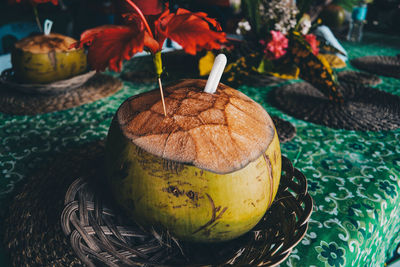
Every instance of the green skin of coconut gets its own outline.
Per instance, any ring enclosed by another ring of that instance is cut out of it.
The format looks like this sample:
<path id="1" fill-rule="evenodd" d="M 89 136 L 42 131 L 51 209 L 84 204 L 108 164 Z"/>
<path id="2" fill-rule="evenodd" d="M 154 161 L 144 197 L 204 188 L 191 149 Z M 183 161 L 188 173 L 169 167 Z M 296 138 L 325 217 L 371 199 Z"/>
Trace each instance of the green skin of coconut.
<path id="1" fill-rule="evenodd" d="M 217 242 L 231 240 L 249 231 L 258 223 L 272 203 L 278 189 L 281 171 L 281 156 L 278 138 L 276 132 L 272 141 L 265 153 L 242 169 L 226 174 L 218 174 L 210 171 L 202 170 L 192 165 L 184 164 L 168 161 L 148 153 L 139 148 L 123 135 L 115 119 L 114 119 L 109 131 L 106 148 L 107 182 L 117 203 L 125 210 L 127 215 L 136 222 L 144 227 L 167 231 L 180 240 L 198 242 Z"/>
<path id="2" fill-rule="evenodd" d="M 41 84 L 49 83 L 73 77 L 86 71 L 87 69 L 87 58 L 83 48 L 67 51 L 59 52 L 51 51 L 47 53 L 33 53 L 16 48 L 12 54 L 12 63 L 13 69 L 17 78 L 24 83 Z"/>

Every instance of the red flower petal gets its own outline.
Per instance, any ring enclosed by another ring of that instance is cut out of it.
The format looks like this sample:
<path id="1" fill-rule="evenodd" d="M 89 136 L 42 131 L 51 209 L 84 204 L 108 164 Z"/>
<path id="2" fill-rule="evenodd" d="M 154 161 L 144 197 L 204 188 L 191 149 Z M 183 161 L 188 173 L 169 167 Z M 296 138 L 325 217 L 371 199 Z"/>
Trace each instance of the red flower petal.
<path id="1" fill-rule="evenodd" d="M 194 13 L 184 9 L 178 9 L 176 13 L 169 14 L 168 12 L 164 12 L 155 23 L 156 38 L 161 46 L 165 39 L 166 38 L 170 38 L 178 43 L 182 46 L 186 53 L 195 55 L 197 51 L 204 49 L 212 50 L 210 49 L 219 49 L 222 43 L 226 42 L 225 33 L 213 31 L 210 27 L 210 24 L 220 30 L 219 24 L 214 19 L 208 18 L 206 14 L 202 12 Z"/>
<path id="2" fill-rule="evenodd" d="M 160 14 L 163 10 L 163 1 L 157 0 L 132 0 L 139 8 L 145 16 L 146 15 L 155 15 Z"/>
<path id="3" fill-rule="evenodd" d="M 158 19 L 154 21 L 154 36 L 157 41 L 160 45 L 161 48 L 162 46 L 162 45 L 167 37 L 165 30 L 167 26 L 168 23 L 173 15 L 174 14 L 170 14 L 169 9 L 170 8 L 165 8 L 164 12 L 160 15 Z"/>
<path id="4" fill-rule="evenodd" d="M 316 55 L 319 53 L 319 47 L 318 49 L 319 41 L 315 38 L 317 37 L 313 34 L 307 34 L 306 36 L 305 34 L 305 39 L 310 45 L 312 49 L 313 54 Z"/>
<path id="5" fill-rule="evenodd" d="M 88 54 L 88 61 L 93 68 L 99 71 L 105 70 L 107 66 L 112 70 L 117 71 L 121 70 L 123 60 L 129 60 L 135 53 L 143 51 L 144 45 L 153 51 L 157 51 L 159 46 L 157 42 L 152 38 L 151 38 L 147 32 L 139 29 L 139 27 L 129 26 L 119 26 L 107 25 L 85 31 L 81 36 L 79 44 L 80 48 L 85 44 L 89 45 Z"/>
<path id="6" fill-rule="evenodd" d="M 270 31 L 271 37 L 271 39 L 267 44 L 264 40 L 260 41 L 261 45 L 266 45 L 264 51 L 269 59 L 277 59 L 281 57 L 286 54 L 286 49 L 288 46 L 288 39 L 281 32 L 272 30 Z"/>
<path id="7" fill-rule="evenodd" d="M 163 10 L 164 4 L 163 6 L 163 1 L 159 0 L 132 0 L 134 3 L 141 11 L 145 16 L 150 15 L 156 15 L 160 14 Z M 135 12 L 131 5 L 130 5 L 124 1 L 120 1 L 121 3 L 121 10 L 124 10 L 124 12 Z"/>
<path id="8" fill-rule="evenodd" d="M 176 14 L 178 15 L 187 14 L 191 14 L 203 19 L 213 26 L 217 31 L 222 31 L 222 29 L 220 25 L 217 21 L 216 19 L 210 18 L 209 18 L 207 13 L 201 12 L 199 12 L 193 13 L 185 9 L 179 8 L 181 9 L 178 9 Z"/>

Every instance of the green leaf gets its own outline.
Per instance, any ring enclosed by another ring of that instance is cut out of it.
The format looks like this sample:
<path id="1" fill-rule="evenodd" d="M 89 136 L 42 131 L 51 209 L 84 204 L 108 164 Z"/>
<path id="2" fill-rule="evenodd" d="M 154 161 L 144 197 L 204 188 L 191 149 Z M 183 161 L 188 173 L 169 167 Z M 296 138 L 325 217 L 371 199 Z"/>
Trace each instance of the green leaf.
<path id="1" fill-rule="evenodd" d="M 260 63 L 257 69 L 258 72 L 262 74 L 270 72 L 274 69 L 274 65 L 272 61 L 264 58 Z"/>
<path id="2" fill-rule="evenodd" d="M 242 0 L 242 8 L 244 16 L 249 22 L 251 26 L 253 31 L 258 35 L 260 34 L 261 24 L 260 13 L 259 15 L 260 0 Z"/>

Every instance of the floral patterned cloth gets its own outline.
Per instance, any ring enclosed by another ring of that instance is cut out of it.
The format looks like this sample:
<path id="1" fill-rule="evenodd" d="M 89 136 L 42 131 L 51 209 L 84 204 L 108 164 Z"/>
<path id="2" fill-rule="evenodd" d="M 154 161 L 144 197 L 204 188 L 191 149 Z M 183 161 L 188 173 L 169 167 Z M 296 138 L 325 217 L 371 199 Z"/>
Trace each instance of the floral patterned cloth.
<path id="1" fill-rule="evenodd" d="M 271 88 L 256 88 L 242 85 L 239 89 L 263 105 L 271 115 L 277 115 L 289 121 L 297 127 L 297 136 L 291 141 L 282 145 L 282 153 L 292 160 L 293 164 L 305 174 L 308 180 L 308 189 L 314 200 L 314 211 L 311 217 L 307 234 L 281 266 L 381 266 L 392 256 L 396 246 L 400 241 L 400 130 L 381 132 L 358 132 L 332 129 L 295 119 L 268 104 L 268 93 Z M 13 196 L 16 183 L 22 181 L 35 168 L 41 165 L 45 159 L 62 150 L 96 140 L 105 138 L 113 115 L 118 107 L 127 97 L 152 89 L 155 85 L 125 83 L 124 89 L 110 97 L 69 110 L 34 116 L 13 116 L 0 114 L 0 219 L 2 222 L 8 201 Z M 400 53 L 400 38 L 370 34 L 365 36 L 362 44 L 344 43 L 351 58 L 367 55 L 395 55 Z M 376 87 L 400 96 L 400 80 L 382 77 L 384 82 Z M 0 266 L 7 266 L 4 248 L 0 248 Z"/>

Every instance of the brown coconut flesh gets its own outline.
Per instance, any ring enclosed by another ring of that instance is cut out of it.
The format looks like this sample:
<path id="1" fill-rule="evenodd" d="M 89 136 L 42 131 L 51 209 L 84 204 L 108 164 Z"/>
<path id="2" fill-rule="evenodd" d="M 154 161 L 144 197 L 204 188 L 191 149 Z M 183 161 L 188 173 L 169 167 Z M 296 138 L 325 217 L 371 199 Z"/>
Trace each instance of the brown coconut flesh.
<path id="1" fill-rule="evenodd" d="M 159 90 L 155 89 L 146 93 L 131 97 L 122 104 L 117 113 L 117 119 L 123 134 L 137 146 L 148 152 L 164 159 L 193 165 L 199 168 L 217 173 L 228 173 L 241 169 L 264 153 L 274 138 L 275 130 L 272 120 L 266 111 L 257 103 L 242 93 L 221 83 L 214 94 L 203 92 L 206 80 L 185 79 L 165 87 L 164 92 L 167 117 L 164 113 Z"/>

